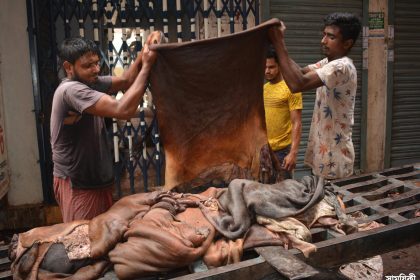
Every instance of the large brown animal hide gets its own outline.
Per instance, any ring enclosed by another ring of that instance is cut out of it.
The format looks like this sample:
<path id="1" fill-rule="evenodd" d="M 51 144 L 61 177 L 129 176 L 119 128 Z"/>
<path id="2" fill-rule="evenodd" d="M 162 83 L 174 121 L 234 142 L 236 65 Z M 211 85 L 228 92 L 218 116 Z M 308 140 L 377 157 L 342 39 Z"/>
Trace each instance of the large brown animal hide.
<path id="1" fill-rule="evenodd" d="M 157 110 L 161 138 L 164 146 L 166 160 L 165 179 L 165 189 L 170 190 L 175 187 L 181 192 L 190 192 L 192 188 L 210 183 L 215 180 L 229 183 L 232 179 L 239 178 L 258 180 L 267 183 L 268 177 L 273 177 L 274 169 L 267 140 L 263 104 L 263 86 L 266 50 L 269 43 L 267 33 L 269 28 L 279 23 L 276 18 L 258 26 L 258 27 L 224 37 L 186 43 L 154 45 L 150 47 L 159 53 L 150 78 L 152 91 Z"/>
<path id="2" fill-rule="evenodd" d="M 147 275 L 153 273 L 168 271 L 172 269 L 189 265 L 205 253 L 212 242 L 215 234 L 215 230 L 205 218 L 197 206 L 201 198 L 172 193 L 165 196 L 146 213 L 143 217 L 136 217 L 130 222 L 128 230 L 125 233 L 123 238 L 124 242 L 119 243 L 109 254 L 110 261 L 114 264 L 114 269 L 119 279 L 133 279 L 139 276 Z"/>

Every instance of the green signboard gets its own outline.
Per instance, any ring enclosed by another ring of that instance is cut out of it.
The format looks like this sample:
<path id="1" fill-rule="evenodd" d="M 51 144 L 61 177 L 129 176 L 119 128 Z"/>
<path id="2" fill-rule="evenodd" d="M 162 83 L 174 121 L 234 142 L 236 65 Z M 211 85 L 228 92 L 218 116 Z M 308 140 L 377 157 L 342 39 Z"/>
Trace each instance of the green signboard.
<path id="1" fill-rule="evenodd" d="M 385 34 L 384 25 L 384 13 L 382 12 L 370 12 L 369 15 L 369 37 L 372 38 L 376 37 L 379 38 L 383 38 Z"/>

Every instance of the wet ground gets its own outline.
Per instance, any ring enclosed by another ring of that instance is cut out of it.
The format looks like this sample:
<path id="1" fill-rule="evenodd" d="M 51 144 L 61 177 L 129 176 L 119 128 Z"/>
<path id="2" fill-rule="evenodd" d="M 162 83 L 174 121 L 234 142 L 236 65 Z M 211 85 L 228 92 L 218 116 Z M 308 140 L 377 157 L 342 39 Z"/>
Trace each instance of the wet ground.
<path id="1" fill-rule="evenodd" d="M 413 246 L 403 249 L 395 251 L 382 255 L 383 262 L 384 266 L 384 277 L 393 275 L 396 276 L 403 272 L 406 276 L 413 272 L 415 276 L 416 274 L 416 279 L 420 279 L 420 243 Z"/>

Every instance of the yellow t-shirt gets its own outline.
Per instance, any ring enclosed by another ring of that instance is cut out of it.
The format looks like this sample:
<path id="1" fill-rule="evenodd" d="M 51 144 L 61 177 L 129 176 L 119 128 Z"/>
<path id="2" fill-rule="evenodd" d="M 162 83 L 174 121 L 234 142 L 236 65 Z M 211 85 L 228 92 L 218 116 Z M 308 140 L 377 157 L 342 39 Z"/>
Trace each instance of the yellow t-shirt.
<path id="1" fill-rule="evenodd" d="M 290 111 L 295 110 L 302 109 L 302 93 L 291 93 L 284 80 L 283 80 L 273 85 L 269 82 L 264 85 L 264 103 L 267 132 L 269 143 L 274 152 L 275 151 L 285 148 L 292 143 L 291 131 L 292 130 L 290 116 Z"/>

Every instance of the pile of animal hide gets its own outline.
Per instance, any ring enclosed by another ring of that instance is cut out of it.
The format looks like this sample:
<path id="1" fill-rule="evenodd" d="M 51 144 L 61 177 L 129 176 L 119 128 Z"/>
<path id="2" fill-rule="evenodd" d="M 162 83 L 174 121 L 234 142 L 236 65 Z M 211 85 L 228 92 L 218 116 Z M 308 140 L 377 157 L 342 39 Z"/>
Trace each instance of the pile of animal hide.
<path id="1" fill-rule="evenodd" d="M 288 180 L 270 185 L 243 179 L 234 179 L 227 188 L 211 188 L 200 194 L 186 194 L 164 191 L 137 194 L 125 197 L 115 203 L 111 209 L 89 221 L 84 220 L 33 229 L 14 237 L 9 255 L 13 261 L 12 270 L 14 279 L 60 279 L 71 276 L 75 279 L 96 279 L 110 269 L 114 270 L 119 279 L 131 279 L 184 267 L 200 259 L 210 268 L 240 261 L 243 251 L 257 246 L 272 245 L 280 245 L 286 248 L 298 248 L 307 256 L 317 248 L 311 244 L 310 228 L 316 226 L 326 226 L 343 233 L 357 230 L 357 225 L 346 219 L 340 221 L 337 216 L 343 215 L 336 197 L 325 188 L 323 180 L 309 175 L 300 181 Z"/>

